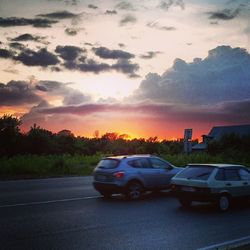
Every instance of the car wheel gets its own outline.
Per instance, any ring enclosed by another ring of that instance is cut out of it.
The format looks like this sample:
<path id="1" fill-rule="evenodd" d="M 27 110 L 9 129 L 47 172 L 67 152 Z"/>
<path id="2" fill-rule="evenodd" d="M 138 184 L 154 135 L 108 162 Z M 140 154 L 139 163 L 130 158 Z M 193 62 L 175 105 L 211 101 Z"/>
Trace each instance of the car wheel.
<path id="1" fill-rule="evenodd" d="M 218 204 L 218 209 L 223 212 L 228 210 L 230 205 L 230 199 L 228 195 L 221 195 L 218 199 L 217 206 Z"/>
<path id="2" fill-rule="evenodd" d="M 102 196 L 106 199 L 110 199 L 112 194 L 108 192 L 100 192 Z"/>
<path id="3" fill-rule="evenodd" d="M 127 188 L 127 192 L 126 194 L 128 199 L 133 200 L 138 200 L 141 196 L 143 192 L 143 188 L 141 184 L 138 182 L 134 181 L 129 183 Z"/>
<path id="4" fill-rule="evenodd" d="M 187 199 L 181 198 L 180 197 L 179 201 L 182 206 L 182 207 L 186 208 L 190 208 L 192 201 Z"/>

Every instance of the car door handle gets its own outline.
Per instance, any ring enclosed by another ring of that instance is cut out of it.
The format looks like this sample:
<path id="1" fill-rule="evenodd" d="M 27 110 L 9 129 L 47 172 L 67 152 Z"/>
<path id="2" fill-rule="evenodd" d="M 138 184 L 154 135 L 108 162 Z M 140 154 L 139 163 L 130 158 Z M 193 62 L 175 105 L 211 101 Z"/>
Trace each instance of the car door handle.
<path id="1" fill-rule="evenodd" d="M 230 183 L 226 183 L 226 186 L 232 186 L 232 184 Z"/>
<path id="2" fill-rule="evenodd" d="M 248 185 L 248 182 L 243 182 L 243 185 Z"/>

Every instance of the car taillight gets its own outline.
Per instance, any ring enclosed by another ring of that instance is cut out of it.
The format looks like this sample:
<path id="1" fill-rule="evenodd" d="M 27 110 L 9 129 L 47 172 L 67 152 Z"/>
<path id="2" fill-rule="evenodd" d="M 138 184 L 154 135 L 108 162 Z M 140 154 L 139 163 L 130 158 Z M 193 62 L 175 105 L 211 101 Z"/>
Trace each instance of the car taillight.
<path id="1" fill-rule="evenodd" d="M 123 172 L 117 172 L 113 174 L 114 176 L 115 177 L 119 179 L 120 178 L 124 177 L 125 173 Z"/>

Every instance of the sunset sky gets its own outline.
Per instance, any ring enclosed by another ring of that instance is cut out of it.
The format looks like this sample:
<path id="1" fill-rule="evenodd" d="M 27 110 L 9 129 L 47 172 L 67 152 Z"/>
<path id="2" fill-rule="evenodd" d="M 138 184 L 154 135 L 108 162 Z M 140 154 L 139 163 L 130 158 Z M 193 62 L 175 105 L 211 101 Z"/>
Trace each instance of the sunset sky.
<path id="1" fill-rule="evenodd" d="M 63 129 L 69 129 L 76 135 L 92 137 L 95 130 L 99 130 L 101 135 L 107 132 L 116 132 L 120 134 L 128 134 L 133 138 L 156 136 L 161 139 L 181 138 L 185 128 L 193 128 L 193 136 L 200 139 L 201 134 L 207 134 L 212 126 L 227 125 L 250 124 L 250 0 L 149 0 L 145 1 L 99 0 L 0 0 L 0 115 L 12 114 L 21 118 L 23 131 L 27 131 L 35 123 L 46 129 L 57 132 Z"/>

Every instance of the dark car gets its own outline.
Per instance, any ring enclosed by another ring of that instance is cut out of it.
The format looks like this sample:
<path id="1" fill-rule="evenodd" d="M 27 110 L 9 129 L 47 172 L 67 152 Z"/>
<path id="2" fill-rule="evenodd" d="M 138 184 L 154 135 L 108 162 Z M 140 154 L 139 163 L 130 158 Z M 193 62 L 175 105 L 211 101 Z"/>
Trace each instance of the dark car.
<path id="1" fill-rule="evenodd" d="M 149 155 L 131 155 L 129 156 L 122 156 L 108 157 L 101 160 L 98 164 L 94 171 L 94 179 L 93 184 L 96 190 L 100 192 L 103 196 L 108 197 L 115 193 L 121 193 L 127 195 L 129 199 L 135 200 L 139 198 L 144 191 L 151 190 L 165 189 L 170 187 L 170 183 L 171 179 L 175 174 L 181 170 L 181 169 L 174 166 L 170 163 L 158 157 Z"/>
<path id="2" fill-rule="evenodd" d="M 221 211 L 226 211 L 229 207 L 232 201 L 238 199 L 250 199 L 250 173 L 249 169 L 244 166 L 240 165 L 224 164 L 189 164 L 184 170 L 180 172 L 172 179 L 172 183 L 171 187 L 174 193 L 179 200 L 182 206 L 187 207 L 191 205 L 192 201 L 207 202 L 212 202 L 216 204 Z"/>

